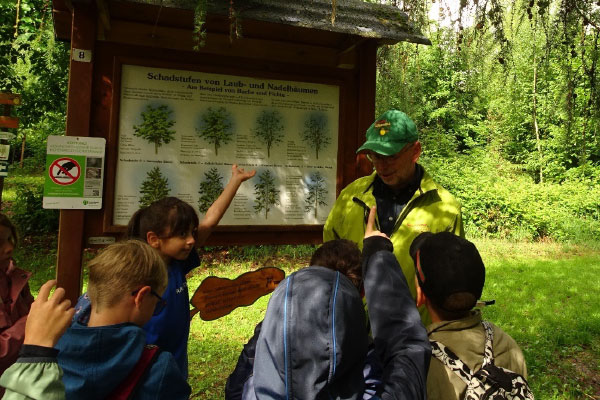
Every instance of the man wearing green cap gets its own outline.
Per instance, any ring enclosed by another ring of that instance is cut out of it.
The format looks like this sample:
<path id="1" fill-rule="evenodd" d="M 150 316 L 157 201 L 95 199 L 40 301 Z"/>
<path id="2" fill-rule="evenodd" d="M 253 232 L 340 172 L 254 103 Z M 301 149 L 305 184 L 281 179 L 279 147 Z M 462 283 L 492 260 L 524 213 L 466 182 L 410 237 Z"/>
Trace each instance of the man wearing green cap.
<path id="1" fill-rule="evenodd" d="M 369 211 L 372 206 L 377 206 L 377 221 L 379 230 L 388 235 L 393 243 L 395 255 L 407 279 L 412 295 L 416 298 L 416 289 L 414 263 L 409 254 L 409 248 L 414 238 L 423 232 L 436 232 L 450 231 L 460 236 L 464 236 L 460 204 L 449 192 L 434 182 L 432 178 L 417 161 L 422 153 L 415 123 L 404 113 L 397 110 L 389 110 L 379 117 L 369 128 L 366 133 L 366 141 L 356 152 L 363 152 L 372 163 L 375 171 L 370 175 L 356 180 L 343 189 L 328 217 L 324 227 L 323 240 L 327 241 L 340 238 L 351 240 L 361 246 Z M 425 324 L 430 322 L 429 316 L 424 308 L 419 309 Z"/>

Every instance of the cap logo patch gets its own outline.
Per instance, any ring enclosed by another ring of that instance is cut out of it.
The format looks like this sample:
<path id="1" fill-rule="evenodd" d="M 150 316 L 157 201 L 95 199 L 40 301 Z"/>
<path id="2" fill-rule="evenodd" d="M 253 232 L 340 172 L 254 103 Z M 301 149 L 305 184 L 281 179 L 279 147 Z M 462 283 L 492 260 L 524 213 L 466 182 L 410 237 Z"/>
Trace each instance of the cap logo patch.
<path id="1" fill-rule="evenodd" d="M 391 123 L 384 119 L 383 119 L 375 122 L 374 126 L 376 127 L 374 128 L 381 128 L 379 132 L 380 135 L 382 136 L 388 133 L 389 129 L 390 129 Z"/>

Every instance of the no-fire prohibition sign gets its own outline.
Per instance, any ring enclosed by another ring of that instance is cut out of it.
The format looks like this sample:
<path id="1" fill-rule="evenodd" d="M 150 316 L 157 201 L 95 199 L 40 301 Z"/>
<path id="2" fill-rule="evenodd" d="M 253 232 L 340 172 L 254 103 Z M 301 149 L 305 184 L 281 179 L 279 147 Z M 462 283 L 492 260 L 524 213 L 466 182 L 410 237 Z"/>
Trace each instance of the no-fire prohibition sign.
<path id="1" fill-rule="evenodd" d="M 51 164 L 48 171 L 50 179 L 56 184 L 65 186 L 70 185 L 74 183 L 78 180 L 81 175 L 81 168 L 78 161 L 72 158 L 67 157 L 63 157 L 55 160 Z"/>

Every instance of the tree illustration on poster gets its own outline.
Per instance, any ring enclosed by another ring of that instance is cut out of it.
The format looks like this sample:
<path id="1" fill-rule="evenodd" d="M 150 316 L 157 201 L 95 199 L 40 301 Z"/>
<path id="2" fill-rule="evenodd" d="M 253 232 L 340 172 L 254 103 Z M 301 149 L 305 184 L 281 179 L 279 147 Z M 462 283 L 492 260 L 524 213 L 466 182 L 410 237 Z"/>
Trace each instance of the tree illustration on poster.
<path id="1" fill-rule="evenodd" d="M 282 116 L 280 112 L 276 110 L 263 110 L 258 116 L 256 120 L 256 126 L 252 131 L 258 138 L 262 142 L 267 146 L 268 159 L 270 156 L 270 150 L 273 145 L 282 142 L 284 137 L 282 120 Z"/>
<path id="2" fill-rule="evenodd" d="M 208 209 L 214 202 L 222 192 L 224 187 L 222 181 L 223 177 L 219 173 L 217 168 L 211 168 L 209 171 L 204 173 L 205 178 L 200 184 L 200 189 L 198 193 L 200 194 L 198 205 L 200 213 L 205 213 Z"/>
<path id="3" fill-rule="evenodd" d="M 316 155 L 316 159 L 318 159 L 319 151 L 329 145 L 331 141 L 328 130 L 328 123 L 326 115 L 319 113 L 312 113 L 305 122 L 304 127 L 305 128 L 302 135 L 302 140 L 310 146 L 315 148 Z"/>
<path id="4" fill-rule="evenodd" d="M 265 219 L 268 219 L 268 214 L 272 207 L 272 206 L 279 205 L 279 191 L 276 187 L 275 183 L 275 178 L 268 169 L 258 175 L 258 182 L 255 186 L 255 196 L 256 194 L 254 209 L 256 213 L 260 213 L 263 209 L 265 212 Z"/>
<path id="5" fill-rule="evenodd" d="M 155 167 L 147 173 L 147 177 L 142 183 L 140 190 L 142 196 L 139 201 L 140 207 L 146 207 L 155 201 L 159 200 L 169 195 L 170 191 L 168 184 L 168 179 L 162 175 L 159 167 Z"/>
<path id="6" fill-rule="evenodd" d="M 316 173 L 311 174 L 307 183 L 308 191 L 308 195 L 305 200 L 306 203 L 305 210 L 308 214 L 312 209 L 314 212 L 314 217 L 317 218 L 318 216 L 318 206 L 325 206 L 328 204 L 323 200 L 327 197 L 328 192 L 325 186 L 325 180 L 323 176 L 318 172 L 314 172 Z"/>
<path id="7" fill-rule="evenodd" d="M 175 123 L 175 121 L 171 119 L 172 110 L 166 105 L 162 105 L 154 107 L 152 105 L 148 105 L 141 115 L 142 119 L 142 123 L 139 125 L 134 125 L 135 136 L 140 137 L 155 145 L 155 154 L 158 154 L 158 149 L 162 144 L 166 144 L 173 140 L 176 132 L 170 129 Z"/>
<path id="8" fill-rule="evenodd" d="M 233 126 L 232 117 L 225 107 L 221 107 L 215 108 L 209 107 L 201 117 L 201 128 L 196 130 L 197 134 L 209 143 L 214 144 L 215 150 L 215 155 L 218 155 L 218 150 L 222 145 L 226 144 L 232 140 L 233 132 Z"/>

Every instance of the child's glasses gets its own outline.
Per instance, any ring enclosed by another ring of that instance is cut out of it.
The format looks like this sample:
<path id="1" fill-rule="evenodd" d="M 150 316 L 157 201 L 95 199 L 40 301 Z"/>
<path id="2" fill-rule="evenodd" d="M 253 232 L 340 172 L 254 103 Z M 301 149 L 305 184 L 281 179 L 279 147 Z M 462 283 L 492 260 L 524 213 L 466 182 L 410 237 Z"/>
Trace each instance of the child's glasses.
<path id="1" fill-rule="evenodd" d="M 168 302 L 164 299 L 152 289 L 151 290 L 151 294 L 158 298 L 159 301 L 157 303 L 154 310 L 153 315 L 154 316 L 156 316 L 160 314 L 164 309 L 167 303 Z M 137 294 L 142 288 L 139 288 L 131 293 L 132 296 Z"/>

